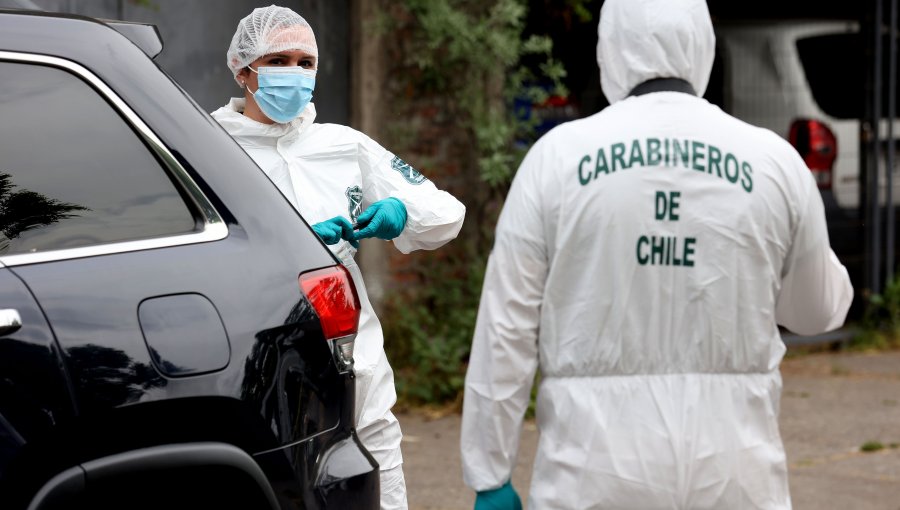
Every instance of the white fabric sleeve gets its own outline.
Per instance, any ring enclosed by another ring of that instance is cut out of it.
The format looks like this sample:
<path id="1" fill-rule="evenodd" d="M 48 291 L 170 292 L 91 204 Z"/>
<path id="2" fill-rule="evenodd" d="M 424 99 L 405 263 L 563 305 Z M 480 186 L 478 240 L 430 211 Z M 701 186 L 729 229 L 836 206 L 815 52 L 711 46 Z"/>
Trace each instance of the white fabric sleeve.
<path id="1" fill-rule="evenodd" d="M 847 271 L 830 248 L 822 200 L 814 181 L 804 166 L 804 182 L 800 200 L 806 203 L 801 205 L 791 247 L 782 272 L 782 282 L 776 305 L 776 322 L 799 335 L 812 335 L 830 331 L 842 326 L 853 298 L 853 291 Z"/>
<path id="2" fill-rule="evenodd" d="M 363 191 L 363 211 L 374 202 L 391 197 L 398 199 L 405 205 L 407 212 L 407 223 L 402 233 L 393 241 L 398 250 L 404 253 L 409 253 L 417 249 L 433 250 L 445 244 L 457 236 L 462 226 L 465 215 L 465 206 L 446 191 L 440 190 L 429 180 L 401 159 L 363 134 L 363 139 L 360 144 Z"/>
<path id="3" fill-rule="evenodd" d="M 538 363 L 538 335 L 542 297 L 548 269 L 548 252 L 544 235 L 544 218 L 539 195 L 544 192 L 539 183 L 539 158 L 532 149 L 517 173 L 497 225 L 494 245 L 487 266 L 465 382 L 461 437 L 461 451 L 464 481 L 472 490 L 481 491 L 498 488 L 510 479 L 516 461 L 523 417 L 529 403 L 530 393 Z"/>

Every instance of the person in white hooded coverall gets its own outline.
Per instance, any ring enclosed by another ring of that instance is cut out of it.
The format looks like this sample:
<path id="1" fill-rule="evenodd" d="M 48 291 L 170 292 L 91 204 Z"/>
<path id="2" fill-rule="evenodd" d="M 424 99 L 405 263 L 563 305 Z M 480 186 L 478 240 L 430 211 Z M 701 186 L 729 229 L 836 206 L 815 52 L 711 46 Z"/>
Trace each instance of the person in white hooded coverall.
<path id="1" fill-rule="evenodd" d="M 541 373 L 536 418 L 540 434 L 527 506 L 534 509 L 790 509 L 785 453 L 777 426 L 782 382 L 778 368 L 785 351 L 778 324 L 800 334 L 815 334 L 840 327 L 854 294 L 846 271 L 830 248 L 821 199 L 812 175 L 797 152 L 775 133 L 743 123 L 702 99 L 713 63 L 715 39 L 707 6 L 702 0 L 606 0 L 601 9 L 597 52 L 602 90 L 612 105 L 597 114 L 558 126 L 535 143 L 519 168 L 500 217 L 484 283 L 465 386 L 461 447 L 465 483 L 479 493 L 475 508 L 514 508 L 517 497 L 508 482 L 516 460 L 522 420 L 538 365 Z"/>
<path id="2" fill-rule="evenodd" d="M 402 462 L 400 426 L 390 410 L 396 400 L 392 370 L 384 353 L 382 329 L 368 299 L 363 279 L 354 259 L 358 239 L 369 237 L 389 238 L 403 254 L 419 249 L 436 249 L 457 236 L 464 218 L 465 207 L 448 193 L 440 190 L 420 173 L 362 133 L 345 126 L 314 123 L 316 112 L 311 100 L 319 54 L 312 29 L 303 18 L 290 9 L 274 6 L 257 9 L 240 21 L 227 55 L 229 68 L 245 91 L 244 98 L 235 98 L 211 114 L 250 155 L 350 271 L 359 295 L 362 309 L 353 357 L 356 376 L 356 416 L 358 437 L 380 466 L 381 508 L 407 508 Z M 363 224 L 356 233 L 353 228 L 355 221 Z"/>

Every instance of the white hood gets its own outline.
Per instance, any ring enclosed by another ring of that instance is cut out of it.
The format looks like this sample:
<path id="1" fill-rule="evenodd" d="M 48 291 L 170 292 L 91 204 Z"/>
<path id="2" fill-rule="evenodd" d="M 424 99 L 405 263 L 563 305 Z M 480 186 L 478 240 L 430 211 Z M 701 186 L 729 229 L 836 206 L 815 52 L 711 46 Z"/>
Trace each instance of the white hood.
<path id="1" fill-rule="evenodd" d="M 715 38 L 708 9 L 705 0 L 606 0 L 601 9 L 598 31 L 597 58 L 600 69 L 601 87 L 610 104 L 624 99 L 635 86 L 654 78 L 680 78 L 689 82 L 700 97 L 704 94 L 712 67 L 715 50 Z"/>

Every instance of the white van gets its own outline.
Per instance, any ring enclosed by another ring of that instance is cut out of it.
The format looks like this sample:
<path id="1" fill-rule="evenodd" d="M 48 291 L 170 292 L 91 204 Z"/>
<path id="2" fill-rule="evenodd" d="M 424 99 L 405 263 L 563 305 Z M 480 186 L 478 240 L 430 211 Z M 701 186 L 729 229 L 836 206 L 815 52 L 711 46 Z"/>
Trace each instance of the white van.
<path id="1" fill-rule="evenodd" d="M 716 24 L 717 56 L 707 98 L 720 104 L 725 111 L 743 120 L 772 130 L 790 141 L 804 158 L 817 180 L 825 203 L 832 245 L 859 285 L 863 264 L 864 229 L 859 209 L 860 189 L 860 124 L 866 105 L 865 79 L 867 70 L 864 44 L 857 21 L 805 20 L 767 21 L 720 22 Z M 880 183 L 882 204 L 886 194 L 884 154 L 888 144 L 881 142 Z M 885 43 L 884 47 L 883 114 L 887 113 L 887 77 L 888 47 Z M 900 203 L 900 173 L 895 165 L 893 180 L 894 204 Z M 880 138 L 886 140 L 887 122 L 880 125 Z M 894 123 L 895 137 L 900 138 L 900 123 Z"/>

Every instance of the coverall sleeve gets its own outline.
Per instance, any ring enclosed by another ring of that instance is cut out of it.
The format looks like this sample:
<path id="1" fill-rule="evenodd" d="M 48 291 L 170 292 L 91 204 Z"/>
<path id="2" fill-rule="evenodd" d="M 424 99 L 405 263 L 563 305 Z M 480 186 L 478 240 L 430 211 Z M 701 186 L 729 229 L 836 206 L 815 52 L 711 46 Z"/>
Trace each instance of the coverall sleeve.
<path id="1" fill-rule="evenodd" d="M 836 329 L 843 324 L 853 297 L 853 291 L 847 270 L 839 261 L 830 246 L 826 225 L 823 202 L 813 179 L 799 156 L 793 155 L 801 168 L 802 182 L 799 213 L 790 250 L 783 269 L 781 286 L 776 305 L 776 322 L 797 334 L 812 335 Z"/>
<path id="2" fill-rule="evenodd" d="M 413 167 L 363 134 L 361 149 L 362 159 L 361 164 L 363 188 L 363 210 L 375 202 L 390 197 L 398 199 L 405 205 L 407 212 L 407 222 L 403 232 L 392 241 L 400 252 L 407 253 L 420 249 L 432 250 L 440 247 L 456 237 L 461 229 L 465 214 L 465 206 L 449 193 L 439 189 Z"/>
<path id="3" fill-rule="evenodd" d="M 541 194 L 548 192 L 540 185 L 541 159 L 537 144 L 523 162 L 515 178 L 497 224 L 494 246 L 488 260 L 465 383 L 461 438 L 461 451 L 464 481 L 472 490 L 481 491 L 498 488 L 509 480 L 516 461 L 523 417 L 529 403 L 530 393 L 538 363 L 538 336 L 541 304 L 548 267 L 548 253 L 544 230 L 545 215 L 541 203 Z"/>

